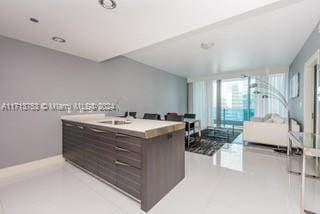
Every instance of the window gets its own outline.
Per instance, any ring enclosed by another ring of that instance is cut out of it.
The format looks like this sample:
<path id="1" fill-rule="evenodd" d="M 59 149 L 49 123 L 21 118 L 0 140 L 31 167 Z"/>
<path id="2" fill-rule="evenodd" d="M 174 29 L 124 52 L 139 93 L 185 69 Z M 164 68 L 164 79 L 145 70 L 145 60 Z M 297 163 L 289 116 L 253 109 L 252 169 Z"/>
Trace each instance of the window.
<path id="1" fill-rule="evenodd" d="M 193 111 L 196 115 L 197 119 L 200 119 L 202 124 L 202 128 L 206 128 L 209 126 L 215 126 L 220 120 L 220 125 L 232 125 L 241 126 L 243 122 L 252 118 L 255 116 L 262 117 L 269 113 L 276 113 L 284 117 L 288 114 L 285 107 L 278 99 L 273 99 L 272 95 L 266 98 L 261 95 L 268 92 L 268 89 L 262 88 L 258 88 L 249 90 L 249 78 L 237 78 L 235 79 L 229 79 L 218 81 L 213 80 L 199 81 L 193 83 Z M 261 80 L 272 86 L 287 98 L 287 72 L 267 75 L 257 76 L 250 77 L 250 84 L 257 82 Z M 256 94 L 252 92 L 256 90 L 263 92 L 264 93 Z M 219 90 L 221 94 L 217 94 Z M 220 106 L 216 104 L 220 102 Z M 217 112 L 221 112 L 218 115 Z"/>
<path id="2" fill-rule="evenodd" d="M 231 124 L 242 125 L 243 121 L 248 120 L 248 82 L 247 78 L 241 78 L 237 79 L 230 79 L 221 81 L 221 124 Z"/>

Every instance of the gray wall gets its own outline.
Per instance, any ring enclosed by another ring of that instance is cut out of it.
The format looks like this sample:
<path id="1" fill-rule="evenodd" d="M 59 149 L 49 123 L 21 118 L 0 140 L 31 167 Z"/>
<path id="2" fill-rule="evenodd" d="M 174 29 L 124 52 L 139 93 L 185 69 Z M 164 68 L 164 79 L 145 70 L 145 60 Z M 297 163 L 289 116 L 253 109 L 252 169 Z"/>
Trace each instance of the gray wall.
<path id="1" fill-rule="evenodd" d="M 86 102 L 114 102 L 120 97 L 123 101 L 119 103 L 124 109 L 128 106 L 131 111 L 137 111 L 141 115 L 145 112 L 157 112 L 163 114 L 167 112 L 176 112 L 183 113 L 187 111 L 187 84 L 186 79 L 178 77 L 123 57 L 119 57 L 102 63 L 98 63 L 15 40 L 0 36 L 0 103 L 23 102 L 54 102 L 63 103 Z M 4 112 L 0 111 L 0 168 L 6 167 L 61 154 L 62 150 L 61 130 L 60 113 L 52 112 Z"/>
<path id="2" fill-rule="evenodd" d="M 188 96 L 187 103 L 188 101 L 187 108 L 188 112 L 191 113 L 193 112 L 193 83 L 188 83 L 188 93 L 187 91 Z"/>
<path id="3" fill-rule="evenodd" d="M 292 77 L 292 76 L 298 72 L 300 72 L 300 82 L 299 97 L 295 98 L 289 98 L 289 104 L 291 109 L 292 115 L 292 117 L 298 121 L 302 126 L 303 127 L 304 118 L 303 113 L 303 105 L 300 108 L 300 102 L 303 104 L 304 97 L 304 77 L 303 79 L 304 71 L 304 65 L 307 61 L 320 47 L 320 35 L 318 31 L 318 26 L 320 22 L 319 22 L 314 30 L 294 60 L 290 67 L 289 76 L 289 81 Z M 289 84 L 289 88 L 290 90 L 290 86 Z M 289 83 L 290 85 L 290 80 Z"/>

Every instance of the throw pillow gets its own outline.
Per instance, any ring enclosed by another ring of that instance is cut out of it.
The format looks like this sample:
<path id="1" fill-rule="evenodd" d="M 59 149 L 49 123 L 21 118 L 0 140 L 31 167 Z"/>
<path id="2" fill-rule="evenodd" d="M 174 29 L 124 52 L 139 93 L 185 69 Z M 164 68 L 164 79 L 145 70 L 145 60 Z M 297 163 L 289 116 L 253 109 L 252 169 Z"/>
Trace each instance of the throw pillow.
<path id="1" fill-rule="evenodd" d="M 274 123 L 283 124 L 285 121 L 285 119 L 281 117 L 275 116 L 277 117 L 274 117 L 272 118 Z"/>
<path id="2" fill-rule="evenodd" d="M 265 121 L 269 120 L 272 116 L 272 114 L 266 114 L 263 119 Z"/>

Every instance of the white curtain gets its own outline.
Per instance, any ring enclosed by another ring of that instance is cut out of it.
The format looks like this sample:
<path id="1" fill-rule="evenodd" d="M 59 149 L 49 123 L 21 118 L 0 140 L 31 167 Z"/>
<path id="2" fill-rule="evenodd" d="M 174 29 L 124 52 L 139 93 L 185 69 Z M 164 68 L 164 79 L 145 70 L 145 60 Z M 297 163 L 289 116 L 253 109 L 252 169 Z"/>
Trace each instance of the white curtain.
<path id="1" fill-rule="evenodd" d="M 213 119 L 215 118 L 214 105 L 215 101 L 214 99 L 215 97 L 214 92 L 216 91 L 215 82 L 216 81 L 209 80 L 207 81 L 198 81 L 193 83 L 193 113 L 195 113 L 197 119 L 200 119 L 201 123 L 201 129 L 205 129 L 213 123 Z"/>
<path id="2" fill-rule="evenodd" d="M 276 113 L 283 117 L 287 117 L 287 111 L 284 105 L 277 99 L 273 98 L 273 96 L 269 96 L 267 99 L 262 97 L 263 93 L 261 94 L 253 94 L 254 102 L 255 116 L 258 117 L 263 117 L 267 114 L 272 113 Z M 252 78 L 252 82 L 260 82 L 256 79 L 259 79 L 271 85 L 276 89 L 288 100 L 288 77 L 287 73 L 276 73 L 278 74 L 273 74 L 260 76 L 256 76 Z M 272 91 L 264 88 L 257 88 L 258 91 L 263 92 L 272 93 Z"/>
<path id="3" fill-rule="evenodd" d="M 196 118 L 201 120 L 201 125 L 202 129 L 206 129 L 209 126 L 213 126 L 216 118 L 216 114 L 217 84 L 215 80 L 207 80 L 205 81 L 199 81 L 193 82 L 192 89 L 192 111 L 196 114 Z M 261 94 L 254 94 L 251 96 L 253 100 L 252 104 L 251 109 L 254 109 L 256 117 L 263 117 L 269 113 L 276 113 L 283 117 L 287 117 L 287 112 L 285 107 L 279 100 L 273 99 L 271 95 L 266 99 L 262 98 L 263 93 Z M 287 99 L 288 94 L 287 89 L 288 78 L 287 73 L 277 73 L 279 74 L 274 74 L 259 76 L 255 76 L 251 78 L 253 84 L 255 82 L 259 79 L 264 81 L 271 85 L 279 91 Z M 268 92 L 268 90 L 261 88 L 257 88 L 258 91 L 264 92 Z M 251 89 L 252 92 L 256 89 Z"/>

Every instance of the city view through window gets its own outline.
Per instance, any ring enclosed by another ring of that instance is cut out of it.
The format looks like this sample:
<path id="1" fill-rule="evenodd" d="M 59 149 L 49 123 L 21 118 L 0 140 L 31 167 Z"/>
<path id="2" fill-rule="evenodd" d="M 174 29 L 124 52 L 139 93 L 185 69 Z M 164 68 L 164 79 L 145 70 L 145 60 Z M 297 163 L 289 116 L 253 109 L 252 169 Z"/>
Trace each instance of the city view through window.
<path id="1" fill-rule="evenodd" d="M 287 73 L 277 73 L 263 76 L 253 76 L 249 78 L 242 78 L 218 80 L 198 81 L 193 83 L 193 110 L 196 114 L 198 119 L 200 119 L 204 127 L 220 125 L 223 126 L 242 126 L 244 121 L 250 120 L 254 117 L 263 117 L 269 113 L 276 113 L 282 116 L 286 116 L 286 110 L 280 102 L 276 99 L 264 99 L 264 97 L 258 94 L 254 94 L 254 91 L 260 88 L 249 90 L 249 80 L 252 85 L 258 79 L 262 79 L 267 82 L 279 91 L 285 96 L 287 96 L 287 87 L 286 85 Z"/>
<path id="2" fill-rule="evenodd" d="M 254 117 L 254 98 L 255 97 L 251 96 L 250 105 L 250 110 L 249 110 L 248 101 L 249 96 L 248 93 L 248 80 L 245 78 L 241 78 L 237 79 L 230 79 L 221 81 L 221 97 L 220 95 L 221 103 L 221 113 L 220 117 L 221 121 L 221 125 L 239 125 L 239 126 L 243 125 L 243 121 L 249 120 L 249 113 L 250 111 L 250 118 Z M 217 105 L 216 100 L 216 81 L 213 84 L 213 109 L 214 115 L 216 112 Z M 216 115 L 213 116 L 214 121 L 216 121 Z"/>
<path id="3" fill-rule="evenodd" d="M 223 126 L 223 124 L 230 125 L 232 124 L 237 125 L 242 125 L 244 121 L 249 120 L 249 111 L 250 113 L 250 117 L 254 117 L 254 103 L 251 98 L 250 105 L 250 111 L 249 110 L 248 101 L 249 97 L 248 92 L 248 81 L 246 78 L 239 79 L 221 80 L 221 122 Z"/>

